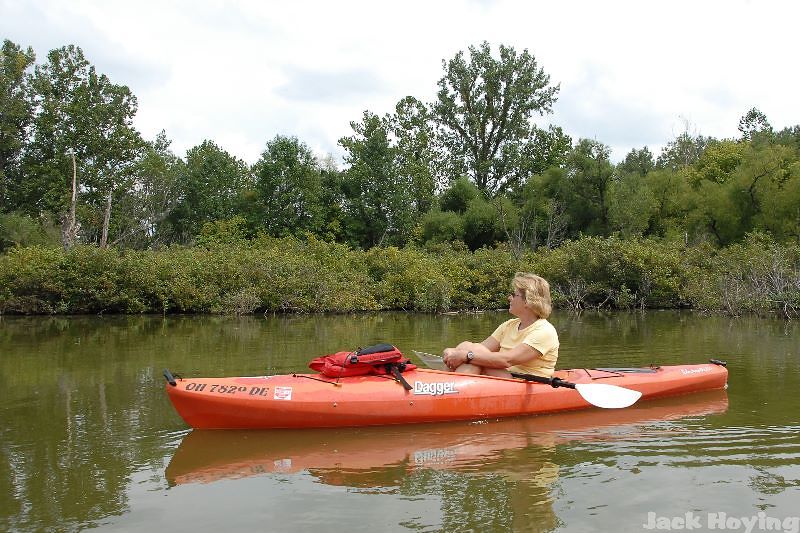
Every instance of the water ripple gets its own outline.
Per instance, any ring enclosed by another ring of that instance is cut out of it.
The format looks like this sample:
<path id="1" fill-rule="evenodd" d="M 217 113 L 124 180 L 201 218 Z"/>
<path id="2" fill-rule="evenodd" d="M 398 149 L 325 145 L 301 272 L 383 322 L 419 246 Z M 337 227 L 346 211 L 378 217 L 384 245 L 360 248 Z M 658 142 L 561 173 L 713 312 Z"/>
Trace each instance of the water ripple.
<path id="1" fill-rule="evenodd" d="M 674 432 L 664 431 L 664 427 L 653 433 L 654 426 L 637 432 L 599 441 L 579 440 L 571 446 L 571 451 L 578 453 L 589 453 L 594 456 L 596 461 L 610 466 L 616 463 L 636 461 L 675 467 L 694 467 L 718 465 L 744 465 L 756 467 L 796 466 L 800 461 L 800 432 L 798 426 L 734 427 L 719 428 L 699 427 L 683 427 Z"/>

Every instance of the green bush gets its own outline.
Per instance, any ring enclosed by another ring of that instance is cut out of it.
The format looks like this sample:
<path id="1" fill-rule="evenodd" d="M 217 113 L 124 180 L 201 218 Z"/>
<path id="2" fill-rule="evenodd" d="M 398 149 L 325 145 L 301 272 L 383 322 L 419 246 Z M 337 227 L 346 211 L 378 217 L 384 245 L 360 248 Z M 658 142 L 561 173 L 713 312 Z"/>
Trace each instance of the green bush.
<path id="1" fill-rule="evenodd" d="M 496 206 L 479 196 L 472 200 L 463 216 L 464 236 L 464 240 L 471 250 L 476 250 L 486 246 L 493 246 L 495 243 L 504 241 L 506 237 L 499 212 Z"/>
<path id="2" fill-rule="evenodd" d="M 25 314 L 86 313 L 197 313 L 342 312 L 390 309 L 424 312 L 505 308 L 513 274 L 518 271 L 536 272 L 550 281 L 555 307 L 628 309 L 633 308 L 690 308 L 728 313 L 775 313 L 794 318 L 800 310 L 800 246 L 778 244 L 762 234 L 751 234 L 742 243 L 719 250 L 706 245 L 690 246 L 654 240 L 584 237 L 550 251 L 529 252 L 517 260 L 506 245 L 471 252 L 461 245 L 428 243 L 425 248 L 379 248 L 363 251 L 314 239 L 260 237 L 252 241 L 229 242 L 213 240 L 192 248 L 173 247 L 158 251 L 122 251 L 82 245 L 67 251 L 53 246 L 14 247 L 0 257 L 0 313 Z"/>
<path id="3" fill-rule="evenodd" d="M 443 211 L 448 211 L 463 214 L 467 209 L 470 203 L 481 194 L 479 190 L 471 180 L 465 176 L 462 176 L 453 181 L 449 187 L 443 192 L 440 201 L 440 206 Z"/>
<path id="4" fill-rule="evenodd" d="M 12 248 L 7 254 L 0 256 L 0 312 L 27 314 L 47 314 L 70 311 L 59 307 L 60 294 L 63 287 L 58 273 L 65 254 L 62 249 L 53 247 L 32 246 L 24 248 Z"/>
<path id="5" fill-rule="evenodd" d="M 623 240 L 616 238 L 585 237 L 579 240 L 568 242 L 556 249 L 542 254 L 539 263 L 542 275 L 550 281 L 556 302 L 578 309 L 588 307 L 630 308 L 635 307 L 668 308 L 681 307 L 686 304 L 683 285 L 688 270 L 682 260 L 683 252 L 676 244 L 637 239 Z"/>
<path id="6" fill-rule="evenodd" d="M 748 313 L 764 314 L 777 313 L 788 318 L 800 316 L 800 245 L 781 245 L 763 233 L 752 233 L 747 235 L 743 242 L 735 244 L 710 255 L 698 270 L 703 275 L 692 278 L 690 284 L 693 306 L 699 309 L 721 311 L 733 315 Z"/>
<path id="7" fill-rule="evenodd" d="M 16 246 L 49 245 L 56 245 L 59 241 L 59 229 L 51 222 L 44 220 L 37 220 L 27 215 L 16 213 L 0 213 L 0 252 Z"/>
<path id="8" fill-rule="evenodd" d="M 457 241 L 463 241 L 464 235 L 464 226 L 461 217 L 457 213 L 450 211 L 445 211 L 431 210 L 423 216 L 421 221 L 422 231 L 422 238 L 424 242 L 439 243 Z"/>
<path id="9" fill-rule="evenodd" d="M 383 309 L 398 309 L 429 312 L 450 310 L 452 295 L 452 285 L 433 256 L 411 247 L 405 249 L 389 248 L 373 248 L 365 253 L 365 263 L 372 281 L 378 306 Z"/>
<path id="10" fill-rule="evenodd" d="M 510 282 L 515 272 L 523 270 L 534 270 L 525 267 L 525 263 L 517 261 L 505 245 L 502 245 L 495 249 L 483 248 L 459 258 L 459 265 L 454 265 L 452 271 L 458 273 L 457 285 L 458 289 L 456 295 L 459 308 L 476 309 L 496 309 L 508 306 L 507 297 L 511 289 Z"/>

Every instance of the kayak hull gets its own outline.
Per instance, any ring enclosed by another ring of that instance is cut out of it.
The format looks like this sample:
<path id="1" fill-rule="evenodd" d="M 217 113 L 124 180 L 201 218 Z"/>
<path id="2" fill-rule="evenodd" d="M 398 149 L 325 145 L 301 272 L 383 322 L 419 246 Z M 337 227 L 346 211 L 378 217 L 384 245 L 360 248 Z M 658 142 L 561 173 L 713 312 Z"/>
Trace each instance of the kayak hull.
<path id="1" fill-rule="evenodd" d="M 359 376 L 331 379 L 318 374 L 298 374 L 269 376 L 179 379 L 166 385 L 168 395 L 178 413 L 189 426 L 198 429 L 316 428 L 390 425 L 507 417 L 558 412 L 592 407 L 577 391 L 514 379 L 497 378 L 423 369 L 416 369 L 402 373 L 411 391 L 389 376 Z M 727 382 L 727 368 L 714 364 L 655 367 L 651 369 L 617 371 L 613 369 L 581 369 L 557 371 L 555 376 L 574 383 L 618 385 L 641 392 L 643 400 L 724 388 Z"/>

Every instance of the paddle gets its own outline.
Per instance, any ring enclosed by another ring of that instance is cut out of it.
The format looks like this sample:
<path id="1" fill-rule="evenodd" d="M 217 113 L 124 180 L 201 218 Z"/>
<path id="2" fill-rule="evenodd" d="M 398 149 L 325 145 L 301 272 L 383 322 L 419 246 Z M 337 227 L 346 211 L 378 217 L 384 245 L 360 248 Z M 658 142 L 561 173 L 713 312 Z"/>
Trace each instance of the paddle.
<path id="1" fill-rule="evenodd" d="M 610 384 L 578 384 L 566 381 L 556 377 L 549 378 L 526 374 L 511 373 L 513 377 L 525 380 L 549 385 L 555 388 L 560 387 L 575 389 L 585 401 L 595 406 L 603 408 L 624 408 L 633 405 L 641 396 L 641 392 Z M 436 355 L 414 350 L 415 355 L 428 367 L 440 370 L 446 369 L 442 357 Z"/>

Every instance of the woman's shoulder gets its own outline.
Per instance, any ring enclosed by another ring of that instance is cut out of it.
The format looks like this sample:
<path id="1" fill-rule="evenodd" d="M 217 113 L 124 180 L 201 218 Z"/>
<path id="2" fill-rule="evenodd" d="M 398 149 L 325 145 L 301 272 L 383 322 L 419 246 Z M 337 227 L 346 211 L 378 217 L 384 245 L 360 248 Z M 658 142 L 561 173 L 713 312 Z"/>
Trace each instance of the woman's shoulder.
<path id="1" fill-rule="evenodd" d="M 541 332 L 547 332 L 548 335 L 551 335 L 557 338 L 558 334 L 555 326 L 546 319 L 540 319 L 535 322 L 533 328 Z"/>
<path id="2" fill-rule="evenodd" d="M 527 328 L 531 331 L 548 331 L 556 334 L 556 328 L 548 320 L 543 318 L 539 318 L 534 322 Z"/>
<path id="3" fill-rule="evenodd" d="M 551 328 L 555 329 L 551 322 L 549 322 L 549 320 L 545 318 L 540 318 L 533 323 L 539 327 Z"/>

